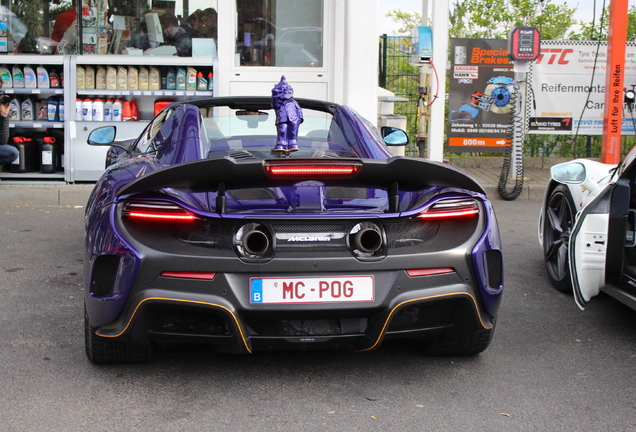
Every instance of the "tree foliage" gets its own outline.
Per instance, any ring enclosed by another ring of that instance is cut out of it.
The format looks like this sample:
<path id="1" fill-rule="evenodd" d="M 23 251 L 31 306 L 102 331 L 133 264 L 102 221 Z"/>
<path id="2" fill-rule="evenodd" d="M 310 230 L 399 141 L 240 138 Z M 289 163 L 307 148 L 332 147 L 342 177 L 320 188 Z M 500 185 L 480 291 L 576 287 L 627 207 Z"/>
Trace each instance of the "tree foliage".
<path id="1" fill-rule="evenodd" d="M 607 40 L 608 33 L 609 13 L 609 9 L 607 8 L 602 12 L 601 16 L 591 22 L 586 23 L 582 22 L 580 24 L 580 31 L 571 33 L 568 38 L 572 40 Z M 628 13 L 627 41 L 631 41 L 636 39 L 636 6 L 630 6 Z"/>
<path id="2" fill-rule="evenodd" d="M 565 37 L 568 31 L 576 22 L 573 17 L 576 8 L 570 8 L 567 4 L 559 5 L 552 4 L 549 0 L 540 3 L 535 0 L 455 0 L 450 15 L 450 24 L 449 33 L 451 37 L 462 38 L 507 38 L 510 30 L 516 26 L 531 26 L 536 27 L 541 31 L 542 39 L 560 39 Z"/>
<path id="3" fill-rule="evenodd" d="M 416 26 L 420 25 L 421 21 L 421 15 L 415 11 L 414 13 L 404 12 L 399 9 L 393 11 L 389 11 L 385 16 L 392 18 L 393 21 L 401 25 L 401 26 L 398 30 L 398 34 L 407 34 Z"/>
<path id="4" fill-rule="evenodd" d="M 43 34 L 43 23 L 44 19 L 43 12 L 45 4 L 44 0 L 13 0 L 12 3 L 11 10 L 15 12 L 17 17 L 24 23 L 28 30 L 32 35 L 39 35 Z M 46 2 L 48 6 L 48 0 Z"/>

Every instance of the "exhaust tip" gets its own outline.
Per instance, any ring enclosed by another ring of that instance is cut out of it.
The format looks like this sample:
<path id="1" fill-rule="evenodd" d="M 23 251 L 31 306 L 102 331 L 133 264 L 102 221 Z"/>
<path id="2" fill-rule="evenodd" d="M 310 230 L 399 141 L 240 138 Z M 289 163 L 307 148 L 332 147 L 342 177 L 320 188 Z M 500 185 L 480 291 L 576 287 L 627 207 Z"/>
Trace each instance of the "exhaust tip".
<path id="1" fill-rule="evenodd" d="M 247 253 L 254 255 L 262 256 L 268 251 L 269 247 L 269 240 L 267 236 L 263 231 L 259 230 L 253 230 L 246 233 L 243 240 L 243 245 Z"/>
<path id="2" fill-rule="evenodd" d="M 349 233 L 349 242 L 352 253 L 357 257 L 362 258 L 376 257 L 384 252 L 385 246 L 383 232 L 380 227 L 373 223 L 369 222 L 362 222 L 353 226 Z"/>
<path id="3" fill-rule="evenodd" d="M 256 223 L 249 223 L 241 227 L 236 233 L 234 240 L 235 247 L 239 255 L 244 258 L 251 259 L 257 259 L 270 258 L 273 254 L 273 244 L 270 230 L 264 225 Z"/>
<path id="4" fill-rule="evenodd" d="M 381 233 L 376 229 L 370 228 L 366 228 L 361 230 L 354 235 L 353 241 L 354 247 L 362 252 L 372 254 L 379 250 L 382 245 L 382 240 Z"/>

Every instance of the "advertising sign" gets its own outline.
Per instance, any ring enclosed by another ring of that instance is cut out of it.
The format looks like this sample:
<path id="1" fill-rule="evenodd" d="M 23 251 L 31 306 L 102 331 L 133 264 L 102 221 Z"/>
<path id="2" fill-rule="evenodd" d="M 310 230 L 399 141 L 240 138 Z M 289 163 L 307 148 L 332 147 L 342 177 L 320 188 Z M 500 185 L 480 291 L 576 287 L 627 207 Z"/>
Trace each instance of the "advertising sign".
<path id="1" fill-rule="evenodd" d="M 508 55 L 506 40 L 483 39 L 451 39 L 451 65 L 449 101 L 448 138 L 448 150 L 458 152 L 502 152 L 511 145 L 512 124 L 511 117 L 514 106 L 514 96 L 516 92 L 513 79 L 513 68 Z"/>
<path id="2" fill-rule="evenodd" d="M 532 65 L 529 79 L 535 103 L 529 105 L 528 125 L 529 133 L 544 134 L 560 134 L 601 135 L 603 131 L 603 115 L 605 94 L 607 46 L 605 42 L 587 41 L 542 41 L 540 55 Z M 628 88 L 636 88 L 636 47 L 632 44 L 627 45 L 624 75 L 624 86 Z M 622 134 L 634 134 L 634 124 L 625 105 L 622 126 Z"/>

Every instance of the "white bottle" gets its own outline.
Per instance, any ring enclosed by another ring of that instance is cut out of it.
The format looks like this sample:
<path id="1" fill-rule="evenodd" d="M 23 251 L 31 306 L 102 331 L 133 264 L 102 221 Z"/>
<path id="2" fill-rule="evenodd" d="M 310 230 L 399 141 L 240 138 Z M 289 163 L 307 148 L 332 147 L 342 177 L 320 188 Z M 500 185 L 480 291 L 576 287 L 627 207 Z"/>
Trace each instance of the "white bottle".
<path id="1" fill-rule="evenodd" d="M 64 99 L 62 98 L 60 98 L 58 105 L 58 111 L 59 121 L 64 122 L 65 118 L 65 110 Z"/>
<path id="2" fill-rule="evenodd" d="M 87 98 L 82 103 L 82 120 L 85 121 L 92 121 L 92 100 Z"/>
<path id="3" fill-rule="evenodd" d="M 113 119 L 112 113 L 113 107 L 113 99 L 107 99 L 104 105 L 103 112 L 104 110 L 104 121 L 112 121 Z"/>
<path id="4" fill-rule="evenodd" d="M 92 108 L 92 120 L 95 121 L 104 121 L 104 104 L 102 99 L 98 98 L 93 101 Z"/>
<path id="5" fill-rule="evenodd" d="M 20 120 L 21 109 L 20 108 L 20 103 L 16 96 L 10 101 L 9 106 L 9 112 L 7 116 L 10 120 Z"/>
<path id="6" fill-rule="evenodd" d="M 82 115 L 82 107 L 83 101 L 81 98 L 77 98 L 76 101 L 76 117 L 75 115 L 76 121 L 81 121 L 83 120 Z"/>
<path id="7" fill-rule="evenodd" d="M 122 103 L 121 99 L 117 99 L 113 102 L 112 111 L 112 120 L 115 121 L 122 121 Z"/>
<path id="8" fill-rule="evenodd" d="M 21 107 L 21 119 L 24 120 L 28 120 L 32 121 L 35 120 L 33 105 L 33 101 L 29 98 L 25 98 L 22 102 Z"/>
<path id="9" fill-rule="evenodd" d="M 24 69 L 24 76 L 25 88 L 37 88 L 37 78 L 35 73 L 33 69 L 29 66 L 25 66 Z"/>
<path id="10" fill-rule="evenodd" d="M 50 82 L 49 75 L 46 69 L 42 66 L 38 66 L 36 70 L 37 72 L 37 84 L 38 88 L 49 88 L 50 86 Z"/>

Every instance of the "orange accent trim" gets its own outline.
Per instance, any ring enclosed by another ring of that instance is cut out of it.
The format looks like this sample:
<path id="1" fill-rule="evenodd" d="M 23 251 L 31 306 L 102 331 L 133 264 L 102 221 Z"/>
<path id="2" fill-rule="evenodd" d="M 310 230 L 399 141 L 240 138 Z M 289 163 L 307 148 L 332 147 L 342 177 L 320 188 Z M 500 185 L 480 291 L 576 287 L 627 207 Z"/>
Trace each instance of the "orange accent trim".
<path id="1" fill-rule="evenodd" d="M 179 302 L 204 305 L 217 307 L 222 309 L 226 311 L 231 315 L 235 322 L 245 347 L 248 352 L 252 354 L 252 352 L 247 343 L 245 336 L 242 331 L 241 327 L 238 320 L 232 311 L 226 307 L 221 305 L 205 302 L 185 300 L 181 299 L 162 298 L 156 297 L 151 297 L 143 300 L 137 305 L 134 311 L 125 327 L 119 334 L 115 335 L 101 335 L 97 333 L 96 334 L 101 337 L 114 338 L 121 336 L 129 327 L 134 317 L 141 305 L 147 301 L 151 300 L 168 301 Z"/>
<path id="2" fill-rule="evenodd" d="M 606 88 L 604 103 L 601 162 L 608 164 L 618 164 L 620 160 L 622 125 L 622 116 L 624 96 L 624 72 L 628 18 L 628 0 L 611 0 L 609 7 L 608 47 L 607 51 Z"/>
<path id="3" fill-rule="evenodd" d="M 491 329 L 492 326 L 488 327 L 484 325 L 477 303 L 475 299 L 471 294 L 465 293 L 452 293 L 450 294 L 446 294 L 420 298 L 406 301 L 400 303 L 393 308 L 389 314 L 377 339 L 371 347 L 363 349 L 357 351 L 368 351 L 373 349 L 377 347 L 382 339 L 385 333 L 387 327 L 392 317 L 398 308 L 405 304 L 429 299 L 446 297 L 451 296 L 465 295 L 470 297 L 474 304 L 477 312 L 480 323 L 484 329 Z"/>
<path id="4" fill-rule="evenodd" d="M 468 137 L 452 137 L 448 138 L 448 145 L 452 147 L 460 147 L 473 149 L 478 152 L 480 147 L 498 147 L 503 148 L 512 146 L 512 142 L 510 139 L 502 137 L 503 138 L 490 138 L 472 137 L 466 136 Z"/>

